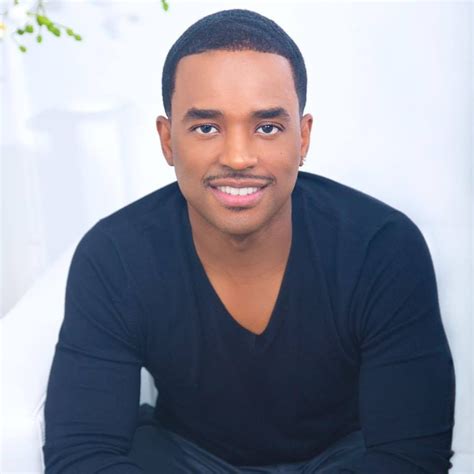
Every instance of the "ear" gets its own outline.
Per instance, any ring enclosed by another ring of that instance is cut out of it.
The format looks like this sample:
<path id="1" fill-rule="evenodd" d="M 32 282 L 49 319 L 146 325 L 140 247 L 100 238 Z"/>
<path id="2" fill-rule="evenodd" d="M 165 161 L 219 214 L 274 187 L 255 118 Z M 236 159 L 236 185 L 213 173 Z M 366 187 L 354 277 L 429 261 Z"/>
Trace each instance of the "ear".
<path id="1" fill-rule="evenodd" d="M 156 120 L 156 126 L 158 133 L 160 137 L 161 146 L 163 154 L 167 162 L 170 166 L 174 166 L 172 149 L 171 138 L 171 120 L 163 116 L 158 116 Z"/>
<path id="2" fill-rule="evenodd" d="M 310 143 L 310 138 L 313 121 L 313 118 L 311 114 L 305 114 L 301 119 L 300 123 L 301 143 L 300 155 L 303 160 L 305 158 L 308 152 Z"/>

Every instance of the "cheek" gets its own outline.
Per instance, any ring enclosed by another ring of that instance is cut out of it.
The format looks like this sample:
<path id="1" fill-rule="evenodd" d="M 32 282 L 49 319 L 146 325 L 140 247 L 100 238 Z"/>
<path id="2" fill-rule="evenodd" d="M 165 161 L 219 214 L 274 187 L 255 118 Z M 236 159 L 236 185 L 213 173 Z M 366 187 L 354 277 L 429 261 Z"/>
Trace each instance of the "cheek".
<path id="1" fill-rule="evenodd" d="M 180 146 L 173 147 L 173 156 L 175 171 L 178 180 L 183 182 L 194 181 L 201 176 L 199 175 L 200 159 L 194 148 L 192 153 L 189 153 L 190 147 L 186 147 L 184 143 L 180 143 Z"/>
<path id="2" fill-rule="evenodd" d="M 216 145 L 209 142 L 201 142 L 191 139 L 188 135 L 184 135 L 176 139 L 173 146 L 174 165 L 176 169 L 176 174 L 180 174 L 183 179 L 204 179 L 209 166 L 216 154 Z"/>
<path id="3" fill-rule="evenodd" d="M 175 172 L 179 187 L 183 195 L 188 202 L 197 204 L 203 200 L 203 190 L 204 189 L 203 180 L 206 176 L 207 167 L 200 161 L 198 156 L 194 153 L 192 155 L 184 153 L 179 153 L 179 150 L 175 155 L 175 160 L 174 164 Z"/>
<path id="4" fill-rule="evenodd" d="M 262 142 L 258 151 L 262 153 L 262 156 L 273 156 L 279 165 L 284 167 L 286 165 L 291 168 L 295 163 L 299 163 L 300 155 L 300 139 L 296 130 L 291 129 L 273 141 Z"/>
<path id="5" fill-rule="evenodd" d="M 274 173 L 282 176 L 286 176 L 296 174 L 298 170 L 300 161 L 299 150 L 293 142 L 290 143 L 280 143 L 278 147 L 270 154 L 267 151 L 267 155 L 272 157 L 270 158 L 269 163 Z"/>

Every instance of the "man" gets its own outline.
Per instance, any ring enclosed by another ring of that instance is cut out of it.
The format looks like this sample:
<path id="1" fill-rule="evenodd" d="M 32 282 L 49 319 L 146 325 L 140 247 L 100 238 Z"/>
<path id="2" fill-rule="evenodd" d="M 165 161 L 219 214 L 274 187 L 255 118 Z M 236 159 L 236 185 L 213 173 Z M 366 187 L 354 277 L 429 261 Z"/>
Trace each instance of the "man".
<path id="1" fill-rule="evenodd" d="M 175 168 L 177 181 L 139 200 L 97 223 L 80 242 L 73 259 L 67 285 L 65 313 L 49 381 L 46 409 L 46 439 L 44 450 L 47 473 L 208 473 L 279 472 L 379 474 L 445 473 L 450 467 L 454 396 L 454 376 L 452 360 L 439 313 L 435 276 L 427 245 L 415 224 L 406 215 L 371 197 L 322 176 L 298 172 L 308 151 L 313 117 L 305 113 L 306 75 L 302 54 L 287 34 L 271 20 L 246 10 L 229 10 L 205 17 L 190 27 L 171 48 L 163 70 L 163 99 L 167 117 L 158 117 L 157 127 L 166 161 Z M 160 395 L 148 419 L 146 405 L 138 415 L 140 370 L 143 365 L 153 376 Z"/>

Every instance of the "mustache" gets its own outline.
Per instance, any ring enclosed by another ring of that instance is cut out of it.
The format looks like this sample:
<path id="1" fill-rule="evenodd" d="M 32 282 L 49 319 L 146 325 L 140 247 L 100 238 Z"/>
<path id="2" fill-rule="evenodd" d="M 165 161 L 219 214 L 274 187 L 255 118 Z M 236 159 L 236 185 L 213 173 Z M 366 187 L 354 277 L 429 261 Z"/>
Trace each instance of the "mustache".
<path id="1" fill-rule="evenodd" d="M 224 179 L 245 180 L 243 179 L 259 180 L 263 181 L 265 185 L 270 184 L 275 181 L 274 177 L 270 176 L 256 175 L 243 172 L 234 172 L 236 171 L 218 175 L 213 175 L 206 177 L 203 181 L 204 184 L 207 185 L 211 184 L 214 180 Z"/>

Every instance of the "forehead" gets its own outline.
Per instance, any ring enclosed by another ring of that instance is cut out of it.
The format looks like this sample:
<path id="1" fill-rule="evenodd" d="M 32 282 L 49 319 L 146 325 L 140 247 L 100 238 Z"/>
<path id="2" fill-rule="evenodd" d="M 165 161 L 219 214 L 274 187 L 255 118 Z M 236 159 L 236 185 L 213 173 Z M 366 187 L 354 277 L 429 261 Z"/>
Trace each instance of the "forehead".
<path id="1" fill-rule="evenodd" d="M 244 113 L 251 110 L 273 107 L 284 107 L 292 113 L 298 113 L 298 101 L 292 71 L 289 61 L 280 55 L 253 51 L 223 51 L 217 50 L 183 57 L 177 65 L 174 91 L 172 99 L 172 112 L 179 114 L 192 107 L 218 109 L 230 114 Z"/>

